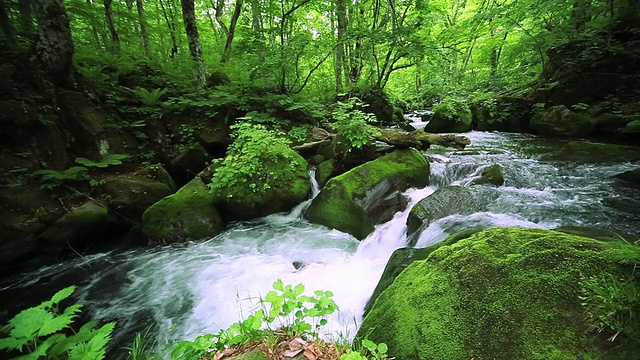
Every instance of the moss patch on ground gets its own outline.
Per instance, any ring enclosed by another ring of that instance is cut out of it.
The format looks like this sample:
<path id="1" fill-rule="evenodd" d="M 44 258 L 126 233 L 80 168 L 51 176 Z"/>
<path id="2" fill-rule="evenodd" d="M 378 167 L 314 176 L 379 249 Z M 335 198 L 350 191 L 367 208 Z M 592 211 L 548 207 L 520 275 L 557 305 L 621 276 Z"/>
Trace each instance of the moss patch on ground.
<path id="1" fill-rule="evenodd" d="M 548 230 L 530 229 L 492 228 L 475 234 L 452 245 L 439 247 L 424 260 L 413 262 L 377 300 L 361 326 L 358 336 L 389 344 L 389 354 L 399 359 L 591 359 L 607 358 L 611 348 L 620 345 L 627 350 L 615 352 L 617 357 L 630 359 L 637 355 L 637 336 L 630 339 L 631 343 L 621 344 L 622 338 L 615 344 L 602 339 L 594 330 L 593 308 L 583 307 L 584 283 L 607 273 L 619 277 L 626 271 L 614 257 L 613 244 Z M 636 263 L 640 254 L 637 246 L 630 245 L 635 251 Z"/>

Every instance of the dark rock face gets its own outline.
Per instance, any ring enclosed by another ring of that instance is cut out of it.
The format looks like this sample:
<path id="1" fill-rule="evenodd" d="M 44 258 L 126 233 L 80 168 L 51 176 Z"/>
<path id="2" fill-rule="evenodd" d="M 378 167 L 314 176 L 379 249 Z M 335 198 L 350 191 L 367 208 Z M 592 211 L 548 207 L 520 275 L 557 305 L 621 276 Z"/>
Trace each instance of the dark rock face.
<path id="1" fill-rule="evenodd" d="M 619 179 L 639 188 L 640 186 L 640 169 L 635 169 L 613 176 L 617 179 Z"/>
<path id="2" fill-rule="evenodd" d="M 585 137 L 592 134 L 595 124 L 593 118 L 583 113 L 573 112 L 563 105 L 558 105 L 547 109 L 543 112 L 535 115 L 531 120 L 530 127 L 533 132 L 540 135 L 554 137 Z"/>
<path id="3" fill-rule="evenodd" d="M 531 103 L 529 100 L 509 97 L 500 97 L 502 98 L 484 100 L 470 105 L 473 117 L 473 126 L 475 130 L 482 131 L 524 132 L 528 131 L 529 123 L 531 116 Z"/>
<path id="4" fill-rule="evenodd" d="M 424 186 L 428 184 L 429 164 L 419 151 L 406 149 L 397 151 L 354 168 L 347 172 L 329 180 L 318 196 L 313 201 L 306 215 L 310 221 L 349 233 L 361 240 L 372 232 L 375 224 L 389 220 L 394 213 L 406 206 L 406 200 L 402 197 L 401 192 L 410 187 Z"/>

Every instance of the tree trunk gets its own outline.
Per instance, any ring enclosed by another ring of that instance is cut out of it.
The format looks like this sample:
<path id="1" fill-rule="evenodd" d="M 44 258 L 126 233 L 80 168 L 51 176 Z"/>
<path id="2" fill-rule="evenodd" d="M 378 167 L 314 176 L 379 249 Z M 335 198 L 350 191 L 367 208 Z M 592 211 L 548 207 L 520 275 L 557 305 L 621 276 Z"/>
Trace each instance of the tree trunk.
<path id="1" fill-rule="evenodd" d="M 0 21 L 2 29 L 3 34 L 6 40 L 10 44 L 15 44 L 15 31 L 13 27 L 9 18 L 8 12 L 4 0 L 0 0 Z"/>
<path id="2" fill-rule="evenodd" d="M 111 50 L 116 53 L 120 53 L 120 49 L 121 50 L 119 37 L 115 28 L 113 18 L 113 14 L 111 4 L 112 6 L 112 0 L 104 0 L 105 16 L 107 24 L 111 38 Z"/>
<path id="3" fill-rule="evenodd" d="M 175 26 L 173 20 L 173 15 L 171 11 L 171 7 L 167 6 L 169 9 L 169 15 L 167 15 L 167 10 L 162 0 L 158 0 L 161 7 L 164 18 L 170 33 L 171 42 L 172 46 L 170 54 L 170 59 L 174 59 L 178 52 L 178 47 L 176 38 L 175 33 Z"/>
<path id="4" fill-rule="evenodd" d="M 343 93 L 343 87 L 342 80 L 343 74 L 343 70 L 345 67 L 345 35 L 347 27 L 346 20 L 346 9 L 345 0 L 336 0 L 337 30 L 337 37 L 336 58 L 336 89 L 337 93 Z M 347 75 L 347 87 L 350 87 L 350 83 Z"/>
<path id="5" fill-rule="evenodd" d="M 199 35 L 196 23 L 194 4 L 194 0 L 181 0 L 184 24 L 189 46 L 190 53 L 194 63 L 194 74 L 196 89 L 200 91 L 204 90 L 206 85 L 206 75 L 202 55 L 202 51 L 200 46 Z"/>
<path id="6" fill-rule="evenodd" d="M 137 0 L 136 3 L 137 10 L 140 27 L 142 39 L 143 39 L 143 46 L 146 57 L 150 58 L 151 56 L 150 52 L 149 39 L 146 20 L 144 12 L 143 2 L 141 0 Z"/>
<path id="7" fill-rule="evenodd" d="M 72 63 L 74 49 L 69 22 L 62 0 L 34 0 L 33 4 L 38 24 L 38 32 L 39 38 L 35 45 L 36 53 L 36 61 L 38 62 L 39 68 L 53 85 L 66 85 L 71 83 L 73 70 Z"/>
<path id="8" fill-rule="evenodd" d="M 31 0 L 19 0 L 20 15 L 20 19 L 21 29 L 23 33 L 28 34 L 32 34 L 34 31 L 34 27 L 32 15 L 31 10 Z"/>
<path id="9" fill-rule="evenodd" d="M 259 0 L 251 0 L 252 20 L 252 24 L 254 32 L 255 39 L 263 39 L 262 26 L 262 15 L 261 4 Z"/>
<path id="10" fill-rule="evenodd" d="M 235 33 L 236 26 L 241 13 L 243 4 L 243 0 L 236 0 L 235 7 L 230 24 L 223 53 L 221 61 L 223 63 L 227 62 L 230 56 L 232 43 Z"/>

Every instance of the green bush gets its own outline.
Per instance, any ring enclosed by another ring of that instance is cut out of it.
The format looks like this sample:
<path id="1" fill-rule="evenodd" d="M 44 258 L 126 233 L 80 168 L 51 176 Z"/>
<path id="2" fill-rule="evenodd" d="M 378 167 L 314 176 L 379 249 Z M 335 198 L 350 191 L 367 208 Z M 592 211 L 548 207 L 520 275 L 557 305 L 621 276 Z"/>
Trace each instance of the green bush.
<path id="1" fill-rule="evenodd" d="M 348 140 L 352 148 L 360 148 L 368 144 L 372 144 L 380 133 L 379 129 L 369 124 L 376 121 L 375 116 L 354 108 L 366 106 L 363 102 L 356 98 L 352 98 L 347 102 L 337 102 L 336 106 L 333 111 L 332 115 L 335 120 L 332 125 L 337 132 Z"/>

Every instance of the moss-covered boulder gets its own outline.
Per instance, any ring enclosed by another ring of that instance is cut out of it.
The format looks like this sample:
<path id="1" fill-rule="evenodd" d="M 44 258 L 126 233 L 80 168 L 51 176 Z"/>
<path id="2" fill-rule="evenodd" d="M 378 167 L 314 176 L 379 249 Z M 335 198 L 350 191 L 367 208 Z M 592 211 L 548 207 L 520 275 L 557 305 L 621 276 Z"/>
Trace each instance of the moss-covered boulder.
<path id="1" fill-rule="evenodd" d="M 277 136 L 263 127 L 247 124 L 236 129 L 233 135 L 235 139 L 224 159 L 216 163 L 217 167 L 211 179 L 211 187 L 216 197 L 216 203 L 228 218 L 233 219 L 247 220 L 289 210 L 307 198 L 310 187 L 310 181 L 307 171 L 308 163 L 302 156 L 290 148 L 285 140 Z"/>
<path id="2" fill-rule="evenodd" d="M 592 132 L 596 123 L 595 119 L 585 112 L 575 112 L 562 105 L 558 105 L 549 108 L 533 116 L 529 126 L 534 133 L 545 136 L 558 137 L 584 137 L 589 136 Z"/>
<path id="3" fill-rule="evenodd" d="M 313 201 L 308 210 L 306 216 L 310 221 L 349 233 L 361 240 L 372 232 L 375 224 L 389 220 L 394 213 L 402 209 L 402 203 L 398 203 L 399 193 L 410 187 L 422 187 L 428 184 L 430 168 L 426 158 L 418 151 L 411 149 L 395 151 L 382 157 L 359 166 L 341 175 L 332 178 Z"/>
<path id="4" fill-rule="evenodd" d="M 447 98 L 433 108 L 433 115 L 431 119 L 424 129 L 425 132 L 432 132 L 436 133 L 447 132 L 466 132 L 472 130 L 472 113 L 468 105 L 459 99 L 451 98 Z"/>
<path id="5" fill-rule="evenodd" d="M 315 176 L 319 186 L 321 188 L 333 177 L 345 171 L 336 159 L 330 159 L 322 162 L 317 166 Z"/>
<path id="6" fill-rule="evenodd" d="M 221 232 L 224 228 L 224 224 L 217 209 L 214 205 L 215 196 L 210 191 L 200 177 L 197 177 L 181 188 L 174 194 L 168 196 L 159 201 L 146 210 L 142 216 L 142 231 L 150 243 L 170 243 L 211 237 Z"/>
<path id="7" fill-rule="evenodd" d="M 542 160 L 567 161 L 585 163 L 616 162 L 625 161 L 633 161 L 640 160 L 640 147 L 633 146 L 629 146 L 601 143 L 586 141 L 571 141 L 556 151 L 542 156 Z"/>
<path id="8" fill-rule="evenodd" d="M 97 203 L 93 201 L 89 201 L 71 210 L 66 214 L 60 218 L 51 226 L 38 235 L 38 240 L 46 245 L 43 246 L 48 250 L 56 251 L 68 244 L 72 245 L 98 237 L 93 234 L 97 231 L 104 233 L 107 226 L 113 220 L 106 205 Z"/>
<path id="9" fill-rule="evenodd" d="M 419 248 L 409 247 L 396 249 L 387 262 L 380 279 L 377 284 L 371 296 L 367 302 L 364 309 L 364 317 L 367 314 L 381 293 L 392 284 L 396 277 L 414 261 L 426 259 L 430 254 L 441 246 L 453 244 L 460 240 L 468 237 L 481 230 L 472 229 L 470 230 L 463 230 L 448 237 L 444 240 L 440 242 L 424 248 Z"/>
<path id="10" fill-rule="evenodd" d="M 505 184 L 504 176 L 501 165 L 495 164 L 484 168 L 479 176 L 471 181 L 471 185 L 486 185 L 501 186 Z"/>
<path id="11" fill-rule="evenodd" d="M 388 344 L 390 355 L 402 360 L 449 359 L 634 359 L 639 355 L 638 324 L 633 319 L 638 315 L 637 296 L 634 305 L 624 303 L 638 293 L 638 280 L 631 266 L 618 263 L 623 258 L 637 262 L 640 248 L 629 244 L 609 243 L 548 230 L 493 228 L 475 234 L 452 245 L 442 246 L 431 253 L 425 260 L 412 262 L 378 298 L 361 325 L 357 336 Z M 618 316 L 624 319 L 613 330 L 602 324 Z M 613 343 L 604 339 L 618 331 L 622 331 Z M 629 292 L 629 296 L 616 293 L 622 288 Z M 593 328 L 602 329 L 602 333 L 595 332 Z M 612 309 L 614 314 L 606 315 Z"/>
<path id="12" fill-rule="evenodd" d="M 176 191 L 176 184 L 161 164 L 152 165 L 131 173 L 107 176 L 102 179 L 103 184 L 100 186 L 100 190 L 105 196 L 107 202 L 110 208 L 117 211 L 121 215 L 137 221 L 145 210 L 158 201 Z"/>
<path id="13" fill-rule="evenodd" d="M 623 127 L 618 130 L 617 129 L 617 133 L 621 135 L 624 138 L 630 138 L 637 139 L 638 136 L 640 136 L 640 120 L 635 120 L 631 122 L 630 122 Z"/>
<path id="14" fill-rule="evenodd" d="M 531 106 L 530 102 L 524 99 L 505 97 L 499 98 L 491 98 L 479 100 L 470 105 L 473 117 L 474 129 L 481 131 L 501 131 L 522 132 L 527 130 L 531 115 Z"/>

